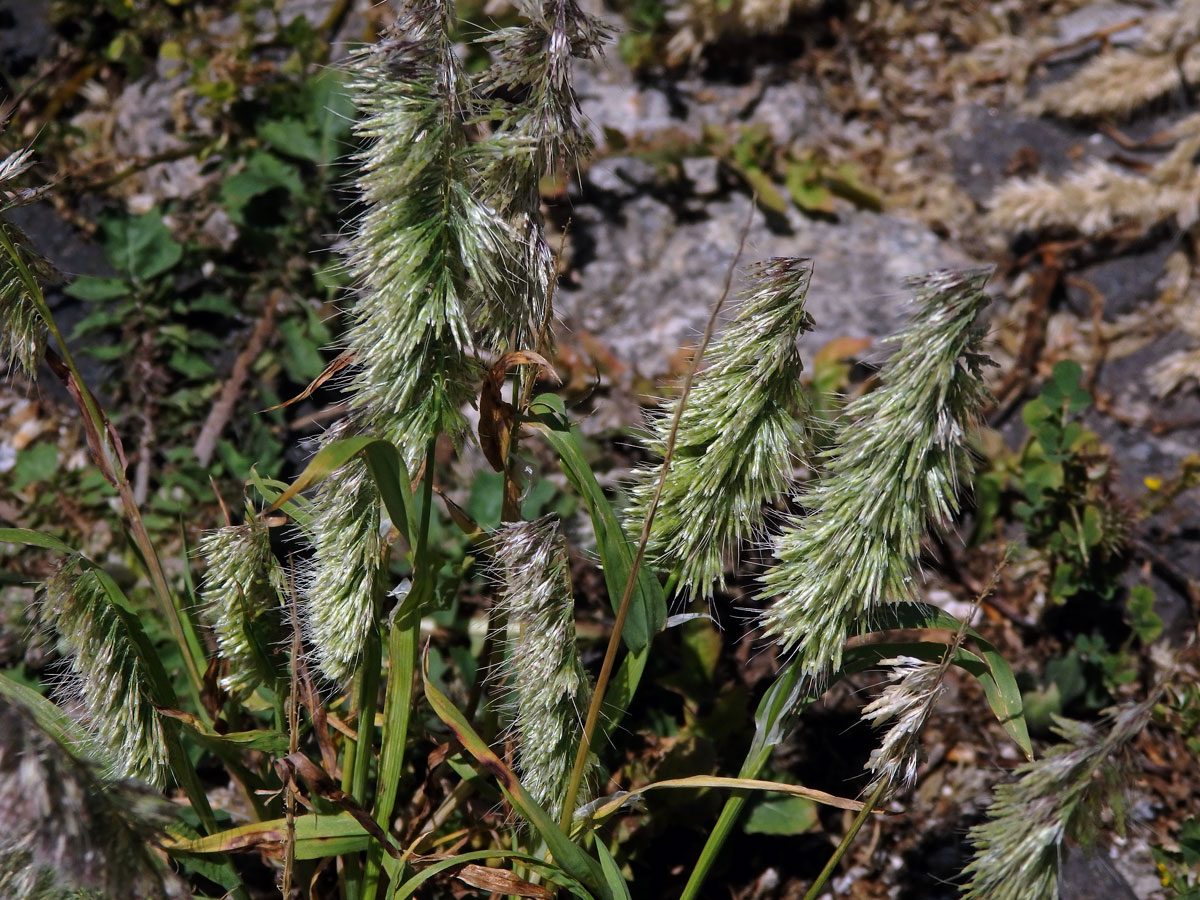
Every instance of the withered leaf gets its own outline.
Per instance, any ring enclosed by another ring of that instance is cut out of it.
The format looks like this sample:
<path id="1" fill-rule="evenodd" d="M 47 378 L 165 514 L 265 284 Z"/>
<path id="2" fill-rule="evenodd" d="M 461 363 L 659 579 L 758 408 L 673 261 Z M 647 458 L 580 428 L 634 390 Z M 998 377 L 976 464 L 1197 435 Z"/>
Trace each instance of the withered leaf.
<path id="1" fill-rule="evenodd" d="M 515 411 L 513 405 L 502 399 L 501 390 L 509 370 L 518 365 L 537 365 L 545 376 L 556 382 L 560 381 L 552 366 L 545 358 L 533 351 L 519 350 L 504 354 L 489 370 L 482 385 L 479 409 L 480 415 L 478 428 L 479 442 L 485 458 L 495 471 L 502 473 L 505 469 Z"/>
<path id="2" fill-rule="evenodd" d="M 555 894 L 545 887 L 521 879 L 508 870 L 486 867 L 468 863 L 458 872 L 457 878 L 470 886 L 497 893 L 534 898 L 538 900 L 553 900 Z"/>

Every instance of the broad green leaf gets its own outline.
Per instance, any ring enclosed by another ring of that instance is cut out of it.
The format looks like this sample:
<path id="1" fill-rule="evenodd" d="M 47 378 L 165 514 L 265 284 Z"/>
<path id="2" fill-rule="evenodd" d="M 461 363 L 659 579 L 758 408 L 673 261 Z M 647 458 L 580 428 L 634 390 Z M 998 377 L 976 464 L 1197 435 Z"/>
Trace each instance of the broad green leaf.
<path id="1" fill-rule="evenodd" d="M 371 839 L 363 827 L 348 812 L 341 811 L 330 815 L 304 815 L 294 819 L 296 859 L 317 859 L 365 850 Z M 170 855 L 220 853 L 248 849 L 260 850 L 282 857 L 288 834 L 287 821 L 281 818 L 246 825 L 198 838 L 172 836 L 163 842 Z"/>
<path id="2" fill-rule="evenodd" d="M 1023 407 L 1021 415 L 1023 420 L 1026 425 L 1032 428 L 1039 423 L 1052 417 L 1054 413 L 1040 397 L 1030 401 Z"/>
<path id="3" fill-rule="evenodd" d="M 647 646 L 637 651 L 627 653 L 615 675 L 610 682 L 602 709 L 598 732 L 605 736 L 610 736 L 620 722 L 632 701 L 649 658 L 651 648 Z"/>
<path id="4" fill-rule="evenodd" d="M 515 808 L 537 831 L 556 861 L 569 874 L 581 882 L 604 900 L 613 900 L 606 885 L 600 865 L 572 842 L 545 810 L 533 800 L 514 773 L 499 758 L 482 738 L 477 734 L 459 710 L 433 684 L 423 671 L 422 675 L 427 699 L 437 715 L 453 732 L 463 746 L 499 783 L 501 789 Z"/>
<path id="5" fill-rule="evenodd" d="M 754 194 L 758 204 L 766 210 L 781 216 L 785 216 L 787 212 L 787 203 L 776 187 L 768 174 L 756 166 L 735 166 L 734 167 L 746 182 Z"/>
<path id="6" fill-rule="evenodd" d="M 183 351 L 176 351 L 169 356 L 168 363 L 172 369 L 187 378 L 195 380 L 203 380 L 214 374 L 216 370 L 205 358 L 197 354 Z"/>
<path id="7" fill-rule="evenodd" d="M 333 163 L 349 150 L 350 127 L 356 116 L 356 108 L 345 83 L 345 72 L 328 66 L 308 81 L 306 86 L 309 90 L 308 107 L 308 118 L 315 128 L 319 154 L 315 160 L 322 169 Z"/>
<path id="8" fill-rule="evenodd" d="M 1163 628 L 1163 621 L 1154 611 L 1155 595 L 1153 590 L 1145 585 L 1137 585 L 1131 589 L 1127 603 L 1131 618 L 1133 628 L 1141 643 L 1148 644 L 1154 641 L 1161 635 Z"/>
<path id="9" fill-rule="evenodd" d="M 297 383 L 306 383 L 318 377 L 324 372 L 327 363 L 320 351 L 319 345 L 309 333 L 304 323 L 293 318 L 289 318 L 280 323 L 280 332 L 284 339 L 286 351 L 283 358 L 289 377 Z"/>
<path id="10" fill-rule="evenodd" d="M 224 733 L 217 733 L 194 716 L 180 711 L 166 711 L 167 715 L 181 720 L 190 728 L 196 738 L 215 750 L 231 749 L 236 750 L 255 750 L 274 756 L 283 756 L 288 752 L 290 740 L 288 735 L 278 731 L 264 729 Z"/>
<path id="11" fill-rule="evenodd" d="M 268 120 L 257 128 L 258 138 L 270 145 L 274 151 L 290 157 L 308 160 L 317 163 L 321 162 L 322 147 L 310 132 L 306 123 L 300 119 L 288 117 L 288 118 Z"/>
<path id="12" fill-rule="evenodd" d="M 292 485 L 274 499 L 266 512 L 279 509 L 305 490 L 323 481 L 360 453 L 364 455 L 392 522 L 407 539 L 416 532 L 415 511 L 411 502 L 411 487 L 406 468 L 394 445 L 381 439 L 364 435 L 334 441 L 326 445 L 315 455 Z"/>
<path id="13" fill-rule="evenodd" d="M 837 211 L 833 194 L 816 176 L 815 165 L 810 162 L 795 162 L 788 166 L 785 175 L 785 184 L 795 204 L 801 209 L 807 212 L 819 212 L 830 215 Z"/>
<path id="14" fill-rule="evenodd" d="M 174 240 L 160 213 L 156 209 L 139 216 L 115 216 L 104 219 L 101 224 L 107 256 L 114 267 L 140 281 L 147 281 L 168 271 L 180 261 L 183 251 L 183 246 Z"/>
<path id="15" fill-rule="evenodd" d="M 619 606 L 632 568 L 635 549 L 630 543 L 584 456 L 577 435 L 568 423 L 561 399 L 554 394 L 542 394 L 533 401 L 531 409 L 539 418 L 527 424 L 539 430 L 559 455 L 565 475 L 585 504 L 593 525 L 610 602 L 615 612 Z M 653 636 L 661 630 L 666 620 L 667 605 L 662 587 L 655 576 L 643 565 L 639 572 L 622 638 L 630 651 L 637 652 L 648 646 Z"/>
<path id="16" fill-rule="evenodd" d="M 786 835 L 795 835 L 807 832 L 820 826 L 816 804 L 811 800 L 801 797 L 786 797 L 761 801 L 752 807 L 743 825 L 743 831 L 748 834 Z"/>
<path id="17" fill-rule="evenodd" d="M 12 489 L 18 491 L 30 484 L 50 480 L 57 470 L 58 458 L 58 449 L 53 443 L 38 443 L 27 447 L 18 452 L 16 462 L 12 470 Z"/>
<path id="18" fill-rule="evenodd" d="M 130 293 L 131 288 L 128 282 L 115 278 L 104 278 L 88 276 L 80 276 L 64 289 L 64 293 L 78 299 L 94 302 L 109 300 L 125 296 Z"/>
<path id="19" fill-rule="evenodd" d="M 266 151 L 260 151 L 251 155 L 242 171 L 224 180 L 220 186 L 221 201 L 231 219 L 238 224 L 244 223 L 244 208 L 256 197 L 280 187 L 291 196 L 300 196 L 304 190 L 303 183 L 295 166 Z"/>
<path id="20" fill-rule="evenodd" d="M 1080 364 L 1073 360 L 1061 360 L 1055 364 L 1052 374 L 1052 383 L 1058 390 L 1061 396 L 1068 397 L 1080 386 L 1083 373 Z"/>

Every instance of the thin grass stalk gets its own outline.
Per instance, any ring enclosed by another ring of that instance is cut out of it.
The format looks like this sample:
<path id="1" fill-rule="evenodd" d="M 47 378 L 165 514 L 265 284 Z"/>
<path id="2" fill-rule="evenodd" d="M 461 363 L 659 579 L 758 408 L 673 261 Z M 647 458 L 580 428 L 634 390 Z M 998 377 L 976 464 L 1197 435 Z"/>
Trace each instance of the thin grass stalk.
<path id="1" fill-rule="evenodd" d="M 388 639 L 389 676 L 385 701 L 374 818 L 384 832 L 389 833 L 400 778 L 402 774 L 415 684 L 414 676 L 421 610 L 432 595 L 436 573 L 429 556 L 429 537 L 433 499 L 433 471 L 436 440 L 431 440 L 426 447 L 425 477 L 422 486 L 422 507 L 417 543 L 413 556 L 413 570 L 416 581 L 412 590 L 421 592 L 413 599 L 413 605 L 406 614 L 396 616 L 390 627 Z M 383 861 L 383 848 L 375 841 L 369 846 L 361 896 L 362 900 L 371 900 L 375 897 Z M 404 877 L 404 863 L 400 862 L 390 876 L 394 884 Z"/>
<path id="2" fill-rule="evenodd" d="M 681 900 L 694 900 L 705 881 L 732 829 L 736 825 L 749 798 L 748 792 L 734 792 L 727 798 L 692 871 L 681 895 Z M 754 779 L 759 777 L 771 757 L 774 747 L 767 746 L 745 760 L 738 777 Z"/>
<path id="3" fill-rule="evenodd" d="M 113 442 L 113 434 L 107 418 L 82 377 L 64 337 L 57 325 L 38 282 L 5 229 L 0 228 L 0 245 L 20 274 L 31 302 L 57 345 L 68 380 L 76 386 L 79 405 L 100 445 L 93 450 L 103 457 L 96 460 L 105 475 L 116 487 L 126 519 L 157 599 L 183 657 L 195 710 L 205 724 L 211 724 L 202 700 L 203 674 L 208 662 L 195 624 L 170 589 L 156 549 L 148 534 L 131 486 L 126 476 L 120 450 Z"/>
<path id="4" fill-rule="evenodd" d="M 681 900 L 695 900 L 732 829 L 739 818 L 749 798 L 746 792 L 735 792 L 727 798 L 717 821 L 703 847 L 681 895 Z M 753 745 L 742 765 L 738 777 L 754 779 L 759 778 L 768 763 L 776 745 L 765 740 L 761 746 Z M 786 666 L 775 683 L 782 685 L 784 694 L 790 697 L 800 684 L 802 672 L 793 659 Z"/>
<path id="5" fill-rule="evenodd" d="M 700 342 L 689 367 L 670 429 L 656 493 L 648 508 L 639 540 L 585 721 L 583 732 L 564 798 L 560 824 L 565 833 L 570 834 L 575 805 L 592 750 L 592 743 L 623 631 L 651 531 L 656 510 L 671 463 L 679 424 L 697 369 L 710 342 L 720 313 L 729 295 L 735 269 L 744 247 L 755 206 L 751 202 L 748 216 L 740 233 L 738 246 L 726 273 L 722 292 L 713 307 Z"/>
<path id="6" fill-rule="evenodd" d="M 362 658 L 356 682 L 357 731 L 356 740 L 347 744 L 343 769 L 342 790 L 349 795 L 361 806 L 366 806 L 366 792 L 369 773 L 381 664 L 381 647 L 377 628 L 372 621 L 362 652 Z M 344 855 L 344 897 L 349 900 L 361 895 L 364 871 L 357 853 Z"/>

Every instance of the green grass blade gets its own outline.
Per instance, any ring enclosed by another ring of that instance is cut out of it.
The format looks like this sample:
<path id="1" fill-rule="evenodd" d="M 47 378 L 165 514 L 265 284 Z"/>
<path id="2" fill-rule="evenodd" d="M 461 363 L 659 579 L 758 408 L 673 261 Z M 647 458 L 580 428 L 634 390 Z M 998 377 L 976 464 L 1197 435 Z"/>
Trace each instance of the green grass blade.
<path id="1" fill-rule="evenodd" d="M 540 872 L 547 880 L 568 891 L 580 900 L 593 900 L 593 895 L 576 879 L 559 867 L 527 853 L 497 849 L 490 849 L 460 854 L 439 860 L 423 869 L 406 882 L 395 884 L 387 896 L 389 900 L 408 900 L 421 885 L 438 875 L 454 867 L 477 861 L 510 859 L 522 862 Z"/>
<path id="2" fill-rule="evenodd" d="M 561 399 L 551 394 L 543 394 L 535 398 L 530 408 L 536 417 L 526 423 L 540 431 L 560 457 L 564 473 L 585 504 L 593 525 L 610 602 L 616 606 L 624 592 L 634 558 L 634 550 L 621 527 L 616 515 L 595 478 L 583 454 L 577 434 L 569 425 Z M 622 637 L 628 649 L 635 653 L 648 646 L 651 639 L 665 625 L 667 605 L 664 592 L 656 577 L 644 567 L 640 572 Z"/>
<path id="3" fill-rule="evenodd" d="M 602 900 L 613 900 L 606 884 L 600 865 L 569 839 L 544 809 L 533 800 L 512 771 L 496 755 L 482 738 L 477 734 L 455 706 L 422 674 L 426 696 L 438 717 L 451 729 L 467 751 L 495 777 L 514 807 L 533 825 L 558 863 L 565 871 L 585 885 Z"/>

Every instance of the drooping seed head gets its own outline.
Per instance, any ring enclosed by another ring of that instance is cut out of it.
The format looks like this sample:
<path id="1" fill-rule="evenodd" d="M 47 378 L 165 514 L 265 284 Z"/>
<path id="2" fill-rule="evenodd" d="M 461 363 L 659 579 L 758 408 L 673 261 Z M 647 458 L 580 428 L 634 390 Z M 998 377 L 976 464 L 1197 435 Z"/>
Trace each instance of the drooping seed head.
<path id="1" fill-rule="evenodd" d="M 572 595 L 565 543 L 557 530 L 557 517 L 549 516 L 535 521 L 504 525 L 491 539 L 500 586 L 499 608 L 507 619 L 507 643 L 502 676 L 510 696 L 512 731 L 517 743 L 517 768 L 522 782 L 532 797 L 558 819 L 581 738 L 583 714 L 590 700 L 591 682 L 579 659 L 576 644 Z"/>
<path id="2" fill-rule="evenodd" d="M 680 572 L 680 585 L 710 598 L 715 584 L 722 584 L 726 553 L 763 528 L 763 506 L 786 492 L 795 462 L 806 454 L 809 406 L 801 378 L 803 368 L 796 340 L 814 326 L 804 304 L 812 269 L 807 260 L 779 258 L 761 262 L 749 269 L 751 287 L 735 317 L 707 354 L 707 367 L 697 374 L 683 411 L 646 552 L 659 568 Z M 631 532 L 639 529 L 656 494 L 662 463 L 636 471 L 632 502 L 625 519 Z M 666 453 L 670 429 L 679 399 L 666 402 L 652 423 L 646 446 L 661 457 Z"/>
<path id="3" fill-rule="evenodd" d="M 819 473 L 798 495 L 806 515 L 793 518 L 775 543 L 779 563 L 763 578 L 767 595 L 776 598 L 764 614 L 765 632 L 797 657 L 806 677 L 818 682 L 841 664 L 842 648 L 854 625 L 867 624 L 872 610 L 884 603 L 914 598 L 913 573 L 926 527 L 946 525 L 958 510 L 958 480 L 969 464 L 968 438 L 988 395 L 980 370 L 987 361 L 978 350 L 984 334 L 975 321 L 988 300 L 983 291 L 987 270 L 935 272 L 909 282 L 917 289 L 917 310 L 909 326 L 892 340 L 899 345 L 880 373 L 881 386 L 849 404 L 835 430 L 833 445 L 818 460 Z"/>

